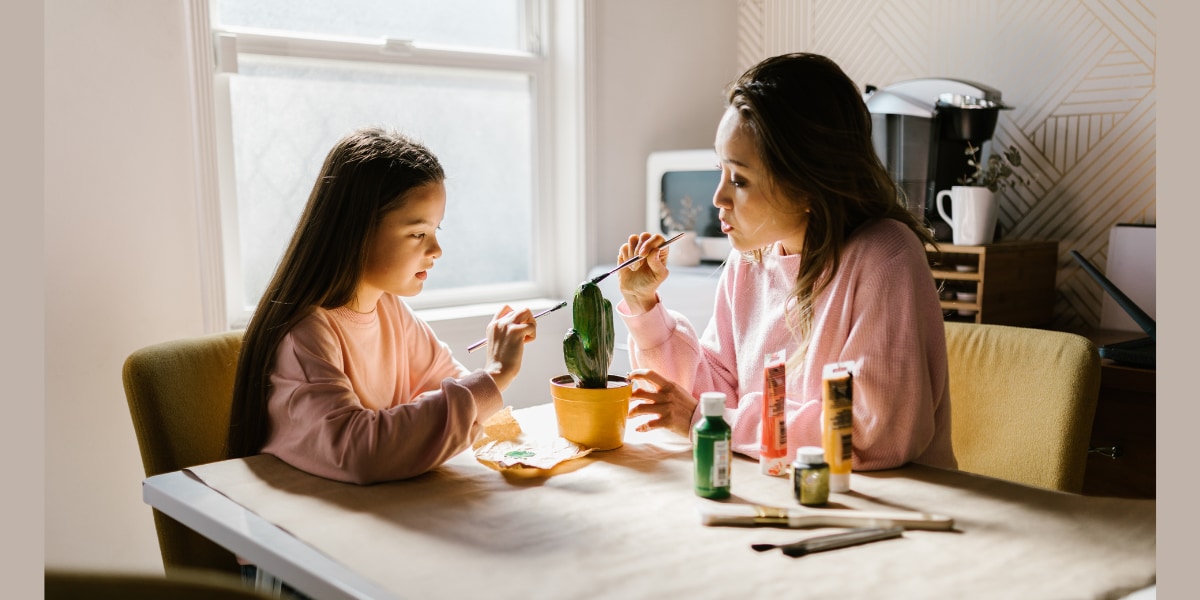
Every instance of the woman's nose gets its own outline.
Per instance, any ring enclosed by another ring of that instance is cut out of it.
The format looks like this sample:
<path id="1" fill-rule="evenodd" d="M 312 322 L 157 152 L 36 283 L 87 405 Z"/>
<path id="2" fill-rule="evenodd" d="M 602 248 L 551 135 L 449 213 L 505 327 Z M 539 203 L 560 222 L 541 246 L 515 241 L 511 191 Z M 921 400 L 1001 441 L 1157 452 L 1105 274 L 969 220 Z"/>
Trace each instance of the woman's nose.
<path id="1" fill-rule="evenodd" d="M 718 208 L 726 208 L 731 206 L 732 204 L 728 199 L 727 191 L 728 183 L 723 176 L 714 193 L 712 204 Z"/>

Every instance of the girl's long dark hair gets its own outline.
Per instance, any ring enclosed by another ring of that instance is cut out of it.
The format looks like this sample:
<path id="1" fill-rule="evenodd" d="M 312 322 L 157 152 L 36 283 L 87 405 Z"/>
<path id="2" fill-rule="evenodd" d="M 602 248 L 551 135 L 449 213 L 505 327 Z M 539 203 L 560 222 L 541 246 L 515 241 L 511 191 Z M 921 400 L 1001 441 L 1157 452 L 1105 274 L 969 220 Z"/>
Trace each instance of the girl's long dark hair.
<path id="1" fill-rule="evenodd" d="M 835 275 L 846 241 L 864 222 L 887 217 L 907 225 L 923 243 L 934 244 L 930 230 L 904 206 L 903 198 L 874 150 L 871 135 L 872 119 L 855 85 L 836 63 L 824 56 L 808 53 L 793 53 L 768 58 L 746 71 L 728 90 L 726 100 L 751 133 L 773 185 L 785 193 L 779 195 L 797 204 L 790 209 L 810 211 L 802 253 L 804 257 L 792 292 L 797 304 L 788 321 L 801 340 L 799 351 L 789 359 L 802 360 L 812 327 L 814 299 Z"/>
<path id="2" fill-rule="evenodd" d="M 423 145 L 399 133 L 373 127 L 356 130 L 338 141 L 327 155 L 292 238 L 247 327 L 238 360 L 226 450 L 227 458 L 239 458 L 260 453 L 268 433 L 267 402 L 277 349 L 286 333 L 316 307 L 331 309 L 351 302 L 363 271 L 371 238 L 383 214 L 403 205 L 407 193 L 420 186 L 444 181 L 444 172 L 436 156 Z"/>

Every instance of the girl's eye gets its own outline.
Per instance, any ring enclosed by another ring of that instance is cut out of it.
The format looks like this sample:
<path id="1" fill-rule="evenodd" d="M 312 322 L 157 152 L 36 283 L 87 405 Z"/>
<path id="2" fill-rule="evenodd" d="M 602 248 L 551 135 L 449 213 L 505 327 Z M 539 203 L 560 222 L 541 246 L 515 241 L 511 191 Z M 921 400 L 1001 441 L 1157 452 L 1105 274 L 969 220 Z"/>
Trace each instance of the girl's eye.
<path id="1" fill-rule="evenodd" d="M 731 178 L 729 183 L 736 188 L 740 188 L 745 185 L 745 181 L 735 178 Z"/>
<path id="2" fill-rule="evenodd" d="M 410 235 L 415 239 L 422 240 L 426 238 L 429 233 L 427 232 L 417 232 Z M 441 231 L 442 228 L 439 226 L 435 227 L 435 231 Z"/>

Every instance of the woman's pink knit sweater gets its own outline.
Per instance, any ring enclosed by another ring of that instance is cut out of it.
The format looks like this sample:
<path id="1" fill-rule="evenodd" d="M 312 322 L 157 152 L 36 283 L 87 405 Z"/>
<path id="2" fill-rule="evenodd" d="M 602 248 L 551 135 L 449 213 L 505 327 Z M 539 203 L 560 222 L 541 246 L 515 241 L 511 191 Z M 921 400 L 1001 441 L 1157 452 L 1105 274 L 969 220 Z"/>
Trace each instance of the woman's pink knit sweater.
<path id="1" fill-rule="evenodd" d="M 853 382 L 853 468 L 860 471 L 893 468 L 911 461 L 949 468 L 958 466 L 951 447 L 947 360 L 943 318 L 924 248 L 918 238 L 899 221 L 884 219 L 861 226 L 846 243 L 835 279 L 815 300 L 812 338 L 804 364 L 788 372 L 786 413 L 789 461 L 799 446 L 821 445 L 819 418 L 822 402 L 822 368 L 829 363 L 851 361 L 859 363 Z M 750 262 L 734 251 L 728 259 L 717 290 L 713 316 L 699 339 L 687 319 L 659 304 L 649 312 L 633 317 L 623 300 L 617 310 L 628 327 L 633 368 L 652 368 L 698 396 L 708 390 L 727 394 L 726 418 L 732 426 L 734 451 L 758 458 L 764 362 L 766 355 L 786 348 L 789 358 L 799 345 L 784 316 L 802 257 L 766 252 L 761 262 Z M 693 415 L 693 424 L 700 418 L 698 409 Z"/>

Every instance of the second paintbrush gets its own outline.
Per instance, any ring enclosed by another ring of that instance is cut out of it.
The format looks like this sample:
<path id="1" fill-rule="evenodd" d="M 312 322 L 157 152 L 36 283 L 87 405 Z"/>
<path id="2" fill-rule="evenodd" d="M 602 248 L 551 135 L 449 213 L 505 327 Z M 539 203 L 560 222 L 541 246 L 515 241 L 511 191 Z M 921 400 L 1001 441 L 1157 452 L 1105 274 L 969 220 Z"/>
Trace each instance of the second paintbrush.
<path id="1" fill-rule="evenodd" d="M 567 301 L 563 301 L 558 304 L 550 308 L 544 310 L 533 315 L 533 318 L 536 319 L 549 313 L 567 306 L 568 302 Z M 487 337 L 479 340 L 468 347 L 467 352 L 471 353 L 487 344 Z"/>

